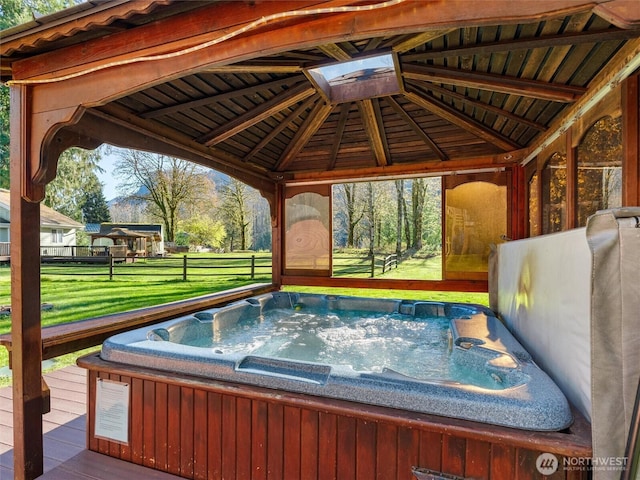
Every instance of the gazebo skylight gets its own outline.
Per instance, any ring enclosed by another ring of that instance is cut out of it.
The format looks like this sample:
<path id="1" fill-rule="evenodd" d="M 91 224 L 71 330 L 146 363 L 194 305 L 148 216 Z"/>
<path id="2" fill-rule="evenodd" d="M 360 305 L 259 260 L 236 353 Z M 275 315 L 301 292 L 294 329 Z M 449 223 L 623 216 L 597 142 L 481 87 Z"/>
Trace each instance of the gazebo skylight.
<path id="1" fill-rule="evenodd" d="M 396 58 L 391 52 L 380 55 L 372 56 L 331 64 L 325 65 L 307 70 L 308 75 L 331 103 L 340 103 L 401 93 Z"/>

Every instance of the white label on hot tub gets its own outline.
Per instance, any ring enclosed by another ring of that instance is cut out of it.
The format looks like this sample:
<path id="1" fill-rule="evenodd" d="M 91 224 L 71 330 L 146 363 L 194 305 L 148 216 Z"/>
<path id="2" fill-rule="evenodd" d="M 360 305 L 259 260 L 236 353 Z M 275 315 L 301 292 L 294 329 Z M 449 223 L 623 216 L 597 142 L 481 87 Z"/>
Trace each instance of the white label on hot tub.
<path id="1" fill-rule="evenodd" d="M 99 378 L 97 381 L 95 415 L 95 436 L 127 444 L 128 440 L 129 406 L 129 384 Z"/>

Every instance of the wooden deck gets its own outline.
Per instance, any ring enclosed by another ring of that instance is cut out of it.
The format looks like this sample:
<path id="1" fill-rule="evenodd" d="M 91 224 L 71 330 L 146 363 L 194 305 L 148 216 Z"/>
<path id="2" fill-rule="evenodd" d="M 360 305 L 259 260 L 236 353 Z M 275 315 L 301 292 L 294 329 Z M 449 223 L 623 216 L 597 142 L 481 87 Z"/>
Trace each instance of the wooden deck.
<path id="1" fill-rule="evenodd" d="M 94 480 L 120 478 L 143 478 L 153 480 L 167 480 L 180 478 L 168 474 L 146 468 L 86 450 L 86 370 L 72 366 L 44 375 L 51 392 L 51 411 L 43 417 L 44 447 L 44 467 L 45 473 L 41 478 L 48 480 L 75 480 L 90 479 Z M 13 440 L 12 391 L 11 387 L 2 387 L 0 391 L 0 480 L 13 479 Z"/>

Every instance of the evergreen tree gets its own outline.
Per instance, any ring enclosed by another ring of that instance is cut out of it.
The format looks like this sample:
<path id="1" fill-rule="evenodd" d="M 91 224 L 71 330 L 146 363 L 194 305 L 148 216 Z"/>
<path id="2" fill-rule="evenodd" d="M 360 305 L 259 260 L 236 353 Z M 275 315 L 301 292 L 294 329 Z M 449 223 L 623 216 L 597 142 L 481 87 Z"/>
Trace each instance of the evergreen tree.
<path id="1" fill-rule="evenodd" d="M 35 16 L 43 15 L 53 13 L 74 5 L 76 2 L 73 0 L 0 0 L 0 30 L 4 30 L 33 20 Z M 10 97 L 9 88 L 5 85 L 0 85 L 0 188 L 9 188 L 9 152 L 10 130 Z"/>
<path id="2" fill-rule="evenodd" d="M 86 193 L 82 207 L 82 212 L 84 223 L 96 223 L 111 222 L 111 217 L 107 203 L 102 190 L 103 189 L 95 190 L 86 191 Z"/>
<path id="3" fill-rule="evenodd" d="M 62 153 L 58 162 L 57 176 L 46 188 L 46 193 L 44 203 L 55 210 L 79 222 L 83 222 L 83 208 L 88 192 L 102 192 L 102 186 L 95 172 L 100 169 L 99 164 L 101 156 L 100 150 L 90 151 L 77 148 L 71 148 Z"/>

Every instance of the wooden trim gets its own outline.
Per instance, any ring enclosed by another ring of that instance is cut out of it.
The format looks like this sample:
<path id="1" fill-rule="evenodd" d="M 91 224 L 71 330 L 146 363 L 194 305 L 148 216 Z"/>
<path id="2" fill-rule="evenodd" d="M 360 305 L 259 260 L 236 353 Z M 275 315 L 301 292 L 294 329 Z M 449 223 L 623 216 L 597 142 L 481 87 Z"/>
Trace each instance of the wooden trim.
<path id="1" fill-rule="evenodd" d="M 386 279 L 354 278 L 332 277 L 328 278 L 314 277 L 307 277 L 296 275 L 284 275 L 282 278 L 282 285 L 316 286 L 320 287 L 363 288 L 397 290 L 410 290 L 439 291 L 474 292 L 483 293 L 488 292 L 488 282 L 485 280 L 426 280 L 408 279 L 404 280 Z"/>
<path id="2" fill-rule="evenodd" d="M 640 74 L 637 74 L 623 81 L 622 88 L 622 104 L 623 120 L 622 127 L 623 158 L 622 169 L 623 173 L 622 198 L 622 206 L 640 206 Z"/>
<path id="3" fill-rule="evenodd" d="M 230 302 L 277 290 L 276 286 L 272 284 L 254 284 L 248 286 L 140 309 L 41 328 L 41 351 L 42 359 L 48 359 L 98 345 L 110 336 L 139 327 L 178 317 L 206 309 L 221 306 Z M 13 368 L 16 373 L 20 370 L 20 365 L 16 363 L 15 354 L 19 347 L 16 336 L 11 334 L 0 335 L 0 344 L 8 349 Z M 33 300 L 33 289 L 31 289 L 29 298 Z M 32 304 L 39 305 L 39 301 Z"/>

